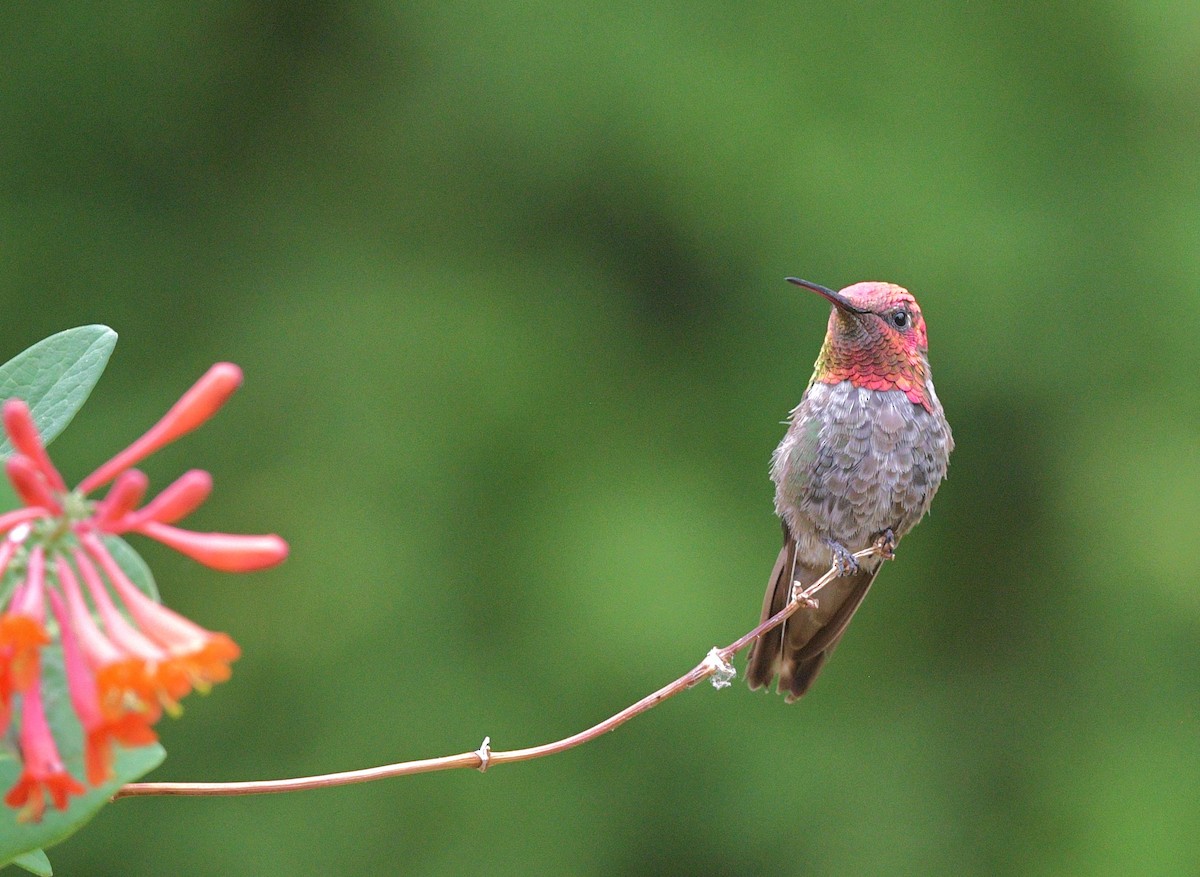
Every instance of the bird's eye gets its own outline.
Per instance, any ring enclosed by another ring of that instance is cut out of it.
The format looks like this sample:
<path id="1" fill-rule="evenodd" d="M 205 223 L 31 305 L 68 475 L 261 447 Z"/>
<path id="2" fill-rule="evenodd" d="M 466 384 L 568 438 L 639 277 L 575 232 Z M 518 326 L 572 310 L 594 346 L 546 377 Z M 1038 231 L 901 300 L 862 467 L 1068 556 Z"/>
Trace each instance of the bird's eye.
<path id="1" fill-rule="evenodd" d="M 903 308 L 901 308 L 891 313 L 890 320 L 895 327 L 901 329 L 907 328 L 910 324 L 911 317 L 909 311 Z"/>

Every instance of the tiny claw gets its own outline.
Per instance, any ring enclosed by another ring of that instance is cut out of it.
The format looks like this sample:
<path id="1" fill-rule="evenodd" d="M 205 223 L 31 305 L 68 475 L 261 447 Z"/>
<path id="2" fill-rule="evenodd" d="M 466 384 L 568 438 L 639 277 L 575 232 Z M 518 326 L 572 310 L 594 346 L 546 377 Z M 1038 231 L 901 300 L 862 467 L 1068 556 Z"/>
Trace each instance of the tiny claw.
<path id="1" fill-rule="evenodd" d="M 890 528 L 883 531 L 874 541 L 873 546 L 878 555 L 884 560 L 894 560 L 896 543 L 893 531 Z"/>
<path id="2" fill-rule="evenodd" d="M 833 554 L 833 565 L 836 569 L 836 577 L 847 577 L 859 573 L 859 564 L 850 551 L 839 542 L 831 539 L 826 541 Z"/>

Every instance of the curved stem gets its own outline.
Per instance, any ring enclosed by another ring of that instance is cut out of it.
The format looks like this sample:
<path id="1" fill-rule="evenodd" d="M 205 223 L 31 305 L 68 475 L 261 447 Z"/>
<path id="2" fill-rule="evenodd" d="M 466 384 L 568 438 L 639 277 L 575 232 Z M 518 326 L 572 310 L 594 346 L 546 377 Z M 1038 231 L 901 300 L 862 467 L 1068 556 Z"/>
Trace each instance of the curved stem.
<path id="1" fill-rule="evenodd" d="M 472 768 L 482 771 L 499 764 L 520 762 L 556 754 L 587 743 L 711 676 L 728 665 L 729 660 L 762 634 L 781 624 L 826 585 L 836 577 L 836 568 L 831 568 L 781 610 L 724 648 L 713 650 L 705 660 L 680 677 L 597 724 L 575 734 L 546 744 L 515 750 L 491 751 L 488 739 L 475 751 L 433 758 L 403 762 L 356 770 L 305 777 L 276 780 L 212 783 L 130 783 L 115 792 L 114 800 L 127 797 L 157 795 L 186 796 L 225 796 L 278 793 L 367 782 L 386 778 L 453 769 Z M 872 547 L 853 554 L 858 560 L 879 553 L 879 548 Z"/>

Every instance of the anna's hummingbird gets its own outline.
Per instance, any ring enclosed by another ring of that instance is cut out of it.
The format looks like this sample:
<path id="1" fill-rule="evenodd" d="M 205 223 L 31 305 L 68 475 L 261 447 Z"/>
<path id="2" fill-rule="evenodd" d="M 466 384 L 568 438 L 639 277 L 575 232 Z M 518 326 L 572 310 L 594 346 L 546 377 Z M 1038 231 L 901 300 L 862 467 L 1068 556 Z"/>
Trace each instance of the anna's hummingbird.
<path id="1" fill-rule="evenodd" d="M 836 564 L 838 575 L 816 596 L 816 605 L 803 606 L 782 625 L 759 637 L 750 654 L 747 676 L 752 690 L 767 685 L 778 675 L 778 689 L 790 703 L 809 689 L 867 592 L 883 558 L 876 554 L 856 562 L 852 554 L 878 543 L 886 554 L 924 516 L 946 472 L 953 439 L 930 376 L 926 327 L 915 298 L 903 287 L 883 282 L 861 282 L 837 291 L 790 277 L 788 281 L 816 292 L 833 303 L 827 334 L 807 388 L 772 459 L 771 476 L 776 486 L 775 507 L 783 525 L 783 545 L 768 583 L 763 608 L 764 620 L 787 606 L 796 581 L 804 588 Z"/>

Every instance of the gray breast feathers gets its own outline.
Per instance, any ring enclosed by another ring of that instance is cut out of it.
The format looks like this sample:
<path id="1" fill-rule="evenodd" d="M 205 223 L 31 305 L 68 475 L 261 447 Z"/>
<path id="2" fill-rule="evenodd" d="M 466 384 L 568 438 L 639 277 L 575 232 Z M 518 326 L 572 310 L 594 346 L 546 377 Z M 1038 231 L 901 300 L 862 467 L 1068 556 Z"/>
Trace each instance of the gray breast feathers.
<path id="1" fill-rule="evenodd" d="M 880 532 L 890 527 L 898 540 L 924 516 L 945 473 L 953 442 L 936 396 L 932 413 L 913 403 L 900 390 L 878 391 L 856 388 L 847 381 L 834 385 L 814 383 L 792 415 L 790 426 L 773 459 L 772 477 L 776 484 L 776 510 L 801 543 L 811 542 L 814 550 L 823 539 L 832 538 L 854 551 L 863 548 Z"/>

